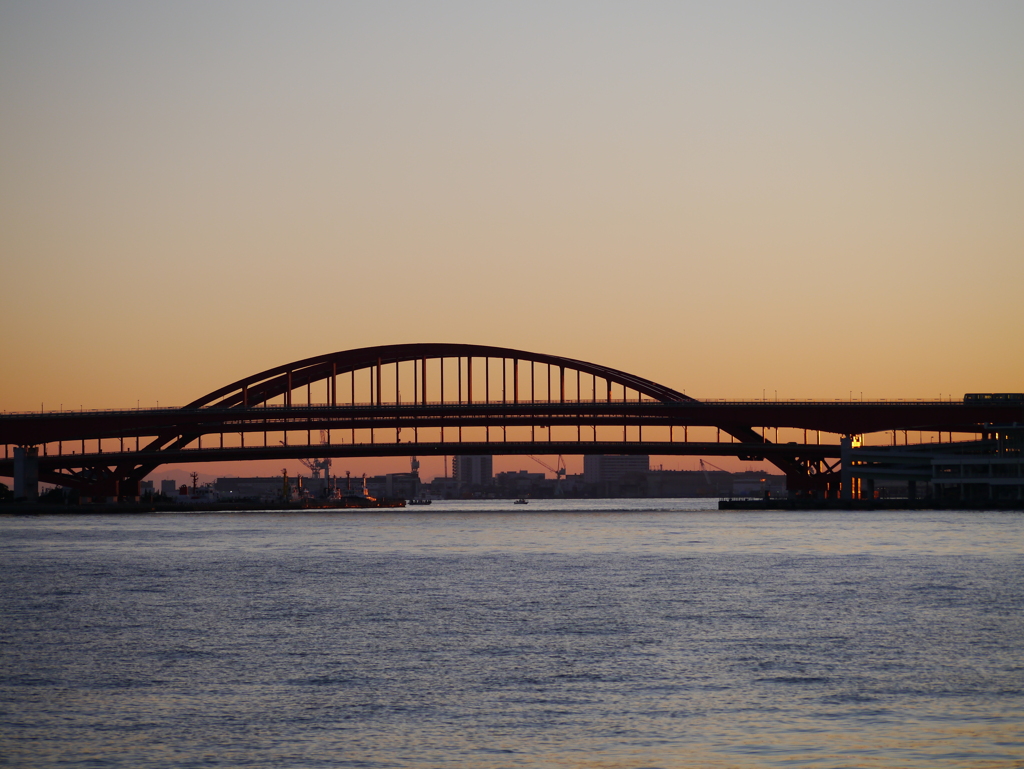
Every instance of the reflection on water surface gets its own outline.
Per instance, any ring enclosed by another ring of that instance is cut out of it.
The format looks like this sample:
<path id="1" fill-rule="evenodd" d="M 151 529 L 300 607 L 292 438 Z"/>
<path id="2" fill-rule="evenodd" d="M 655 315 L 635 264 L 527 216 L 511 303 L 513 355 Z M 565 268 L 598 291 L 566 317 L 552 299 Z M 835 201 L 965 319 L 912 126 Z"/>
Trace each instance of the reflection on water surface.
<path id="1" fill-rule="evenodd" d="M 1023 516 L 1010 513 L 718 513 L 696 500 L 549 502 L 518 511 L 496 502 L 435 504 L 426 512 L 41 517 L 0 519 L 2 641 L 0 751 L 14 765 L 55 766 L 90 763 L 114 766 L 664 767 L 1019 766 L 1024 762 L 1024 705 L 1022 548 Z"/>

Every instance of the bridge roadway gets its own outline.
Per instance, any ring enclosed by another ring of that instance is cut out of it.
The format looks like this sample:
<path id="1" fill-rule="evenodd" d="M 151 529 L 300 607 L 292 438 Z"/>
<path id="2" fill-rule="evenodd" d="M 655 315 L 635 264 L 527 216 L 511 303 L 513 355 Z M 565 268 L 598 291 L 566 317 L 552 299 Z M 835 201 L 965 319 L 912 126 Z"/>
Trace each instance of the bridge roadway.
<path id="1" fill-rule="evenodd" d="M 40 456 L 38 462 L 40 473 L 50 473 L 85 466 L 142 463 L 172 464 L 229 461 L 249 461 L 275 459 L 384 457 L 399 456 L 429 456 L 483 454 L 498 455 L 611 454 L 637 454 L 659 456 L 741 456 L 752 460 L 792 458 L 795 446 L 783 444 L 720 442 L 610 441 L 508 441 L 416 442 L 362 444 L 284 445 L 189 448 Z M 801 457 L 814 461 L 840 458 L 840 446 L 835 444 L 809 445 L 799 448 Z"/>
<path id="2" fill-rule="evenodd" d="M 856 435 L 895 430 L 980 433 L 986 424 L 1007 424 L 1024 421 L 1024 407 L 1019 403 L 971 403 L 938 401 L 820 402 L 693 401 L 677 402 L 602 400 L 575 402 L 530 401 L 515 403 L 466 403 L 306 405 L 217 408 L 172 408 L 98 411 L 28 412 L 0 414 L 0 445 L 23 446 L 86 440 L 139 438 L 166 434 L 195 436 L 226 433 L 446 427 L 592 426 L 739 427 L 795 428 L 844 435 Z"/>
<path id="3" fill-rule="evenodd" d="M 37 465 L 40 480 L 75 486 L 83 468 L 89 469 L 84 486 L 95 483 L 96 476 L 111 478 L 164 464 L 304 458 L 473 454 L 516 455 L 539 454 L 631 454 L 691 456 L 736 456 L 748 461 L 767 460 L 786 471 L 793 489 L 831 484 L 842 448 L 834 443 L 772 443 L 749 427 L 804 429 L 844 436 L 898 430 L 984 433 L 984 425 L 1024 421 L 1020 405 L 949 402 L 768 402 L 604 400 L 573 402 L 368 404 L 182 408 L 0 414 L 0 443 L 5 444 L 0 476 L 16 475 L 10 446 L 43 446 Z M 642 440 L 643 427 L 715 427 L 725 434 L 725 441 Z M 356 431 L 379 439 L 366 442 L 268 444 L 266 434 L 307 433 L 336 430 L 346 437 Z M 504 427 L 576 427 L 578 440 L 503 440 Z M 598 429 L 640 427 L 637 440 L 597 440 Z M 461 428 L 492 428 L 497 434 L 492 441 L 461 441 Z M 119 440 L 119 451 L 87 451 L 85 441 Z M 445 428 L 446 441 L 408 440 L 431 428 Z M 245 445 L 245 434 L 264 433 L 263 445 Z M 240 446 L 222 446 L 225 435 L 243 434 Z M 220 447 L 202 446 L 202 436 L 221 436 Z M 164 442 L 140 445 L 154 436 L 164 436 Z M 126 440 L 139 448 L 124 450 Z"/>

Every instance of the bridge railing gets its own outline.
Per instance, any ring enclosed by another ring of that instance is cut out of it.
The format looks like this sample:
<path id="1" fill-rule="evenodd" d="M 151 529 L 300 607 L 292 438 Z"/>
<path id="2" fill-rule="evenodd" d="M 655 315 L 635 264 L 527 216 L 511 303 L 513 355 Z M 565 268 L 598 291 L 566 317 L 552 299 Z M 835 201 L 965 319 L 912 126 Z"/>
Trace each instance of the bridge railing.
<path id="1" fill-rule="evenodd" d="M 908 399 L 877 400 L 873 401 L 836 399 L 832 400 L 749 400 L 709 399 L 690 401 L 660 401 L 646 397 L 639 399 L 611 398 L 551 400 L 545 399 L 489 400 L 401 401 L 384 401 L 379 403 L 371 401 L 328 403 L 294 403 L 290 405 L 275 403 L 263 403 L 247 407 L 237 406 L 219 408 L 215 407 L 199 407 L 188 411 L 213 411 L 217 412 L 271 410 L 310 410 L 389 408 L 413 408 L 425 406 L 461 407 L 490 405 L 525 406 L 567 405 L 632 404 L 643 403 L 683 408 L 697 408 L 705 406 L 807 407 L 838 406 L 866 407 L 909 406 L 936 407 L 964 406 L 964 401 Z M 143 413 L 168 413 L 181 412 L 183 408 L 178 406 L 120 409 L 96 409 L 25 411 L 0 411 L 0 419 L 7 418 L 45 417 L 60 416 L 70 418 L 77 416 L 124 416 Z M 984 405 L 993 405 L 987 401 Z"/>

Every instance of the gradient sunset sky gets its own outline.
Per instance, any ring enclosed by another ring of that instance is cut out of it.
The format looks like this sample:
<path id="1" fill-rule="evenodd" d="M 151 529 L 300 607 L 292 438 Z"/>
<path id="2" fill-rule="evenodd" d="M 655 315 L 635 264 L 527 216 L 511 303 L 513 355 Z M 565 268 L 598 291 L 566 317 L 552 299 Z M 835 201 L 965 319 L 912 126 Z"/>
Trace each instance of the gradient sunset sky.
<path id="1" fill-rule="evenodd" d="M 0 244 L 3 278 L 0 409 L 178 405 L 251 373 L 316 354 L 378 344 L 440 340 L 498 345 L 583 359 L 635 373 L 703 398 L 932 398 L 1024 390 L 1024 4 L 1019 2 L 667 3 L 3 2 L 0 7 Z"/>

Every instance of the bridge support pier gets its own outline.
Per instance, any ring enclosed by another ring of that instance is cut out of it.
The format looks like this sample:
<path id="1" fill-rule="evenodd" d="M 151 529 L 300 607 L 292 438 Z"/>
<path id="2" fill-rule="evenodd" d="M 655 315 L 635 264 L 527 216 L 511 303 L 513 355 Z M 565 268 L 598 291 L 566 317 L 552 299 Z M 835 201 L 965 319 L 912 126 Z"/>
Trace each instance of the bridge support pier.
<path id="1" fill-rule="evenodd" d="M 38 477 L 39 449 L 35 446 L 24 447 L 20 446 L 14 449 L 14 499 L 19 500 L 37 501 L 38 497 Z"/>
<path id="2" fill-rule="evenodd" d="M 110 479 L 104 479 L 104 480 L 93 484 L 82 491 L 81 498 L 83 502 L 87 501 L 92 503 L 103 504 L 112 504 L 118 502 L 117 482 Z"/>
<path id="3" fill-rule="evenodd" d="M 140 498 L 140 483 L 138 480 L 130 479 L 122 479 L 117 482 L 117 496 L 119 502 L 137 502 Z"/>

